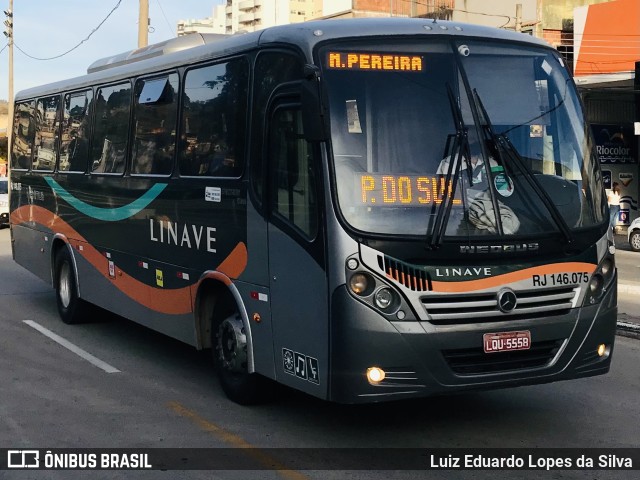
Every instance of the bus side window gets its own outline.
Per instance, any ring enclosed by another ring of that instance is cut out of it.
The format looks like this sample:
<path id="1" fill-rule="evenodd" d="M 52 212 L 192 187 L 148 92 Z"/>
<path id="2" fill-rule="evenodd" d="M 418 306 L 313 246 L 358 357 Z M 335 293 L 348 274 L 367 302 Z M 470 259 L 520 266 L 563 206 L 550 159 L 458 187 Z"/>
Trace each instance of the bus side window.
<path id="1" fill-rule="evenodd" d="M 135 91 L 134 123 L 135 127 L 132 157 L 132 174 L 150 174 L 167 175 L 172 172 L 175 148 L 177 105 L 178 75 L 173 73 L 168 76 L 148 79 L 140 79 L 136 82 Z"/>
<path id="2" fill-rule="evenodd" d="M 97 93 L 96 100 L 96 111 L 92 145 L 92 165 L 91 170 L 95 173 L 124 173 L 125 165 L 127 139 L 127 133 L 129 129 L 129 115 L 131 99 L 131 88 L 129 82 L 118 85 L 100 88 Z"/>
<path id="3" fill-rule="evenodd" d="M 283 83 L 303 79 L 303 64 L 300 58 L 290 53 L 282 52 L 266 52 L 259 55 L 255 64 L 252 127 L 252 135 L 250 159 L 250 174 L 252 190 L 258 202 L 262 202 L 263 190 L 263 170 L 264 166 L 263 157 L 263 137 L 267 104 L 274 90 Z"/>
<path id="4" fill-rule="evenodd" d="M 273 209 L 276 214 L 292 225 L 308 239 L 312 240 L 317 236 L 319 214 L 318 210 L 316 178 L 314 172 L 313 151 L 313 145 L 304 139 L 302 127 L 302 116 L 300 110 L 281 109 L 276 111 L 272 119 L 269 142 L 269 153 L 271 157 Z"/>
<path id="5" fill-rule="evenodd" d="M 33 169 L 43 171 L 53 171 L 56 163 L 56 158 L 59 122 L 58 109 L 60 97 L 57 95 L 40 99 L 37 102 L 36 113 L 35 144 L 33 163 Z"/>
<path id="6" fill-rule="evenodd" d="M 186 74 L 183 103 L 182 135 L 179 156 L 179 166 L 181 175 L 196 176 L 239 177 L 243 171 L 245 154 L 248 93 L 248 64 L 245 58 L 238 58 L 223 64 L 210 65 L 189 70 Z"/>
<path id="7" fill-rule="evenodd" d="M 93 95 L 91 90 L 64 95 L 64 101 L 61 141 L 60 146 L 59 171 L 64 172 L 85 172 L 87 166 L 89 154 L 90 110 Z"/>
<path id="8" fill-rule="evenodd" d="M 15 108 L 13 130 L 11 165 L 12 169 L 28 169 L 30 166 L 35 134 L 35 102 L 29 101 L 30 102 L 16 103 Z"/>

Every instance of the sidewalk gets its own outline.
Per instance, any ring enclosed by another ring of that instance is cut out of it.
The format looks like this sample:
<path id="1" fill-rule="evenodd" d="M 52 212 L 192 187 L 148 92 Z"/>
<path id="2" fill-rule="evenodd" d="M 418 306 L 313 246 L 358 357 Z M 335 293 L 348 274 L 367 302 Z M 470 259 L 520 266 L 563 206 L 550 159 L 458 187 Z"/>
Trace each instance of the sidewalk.
<path id="1" fill-rule="evenodd" d="M 633 270 L 630 270 L 630 266 L 620 259 L 620 255 L 617 255 L 618 279 L 618 294 L 635 298 L 638 298 L 638 307 L 636 315 L 629 315 L 621 312 L 618 316 L 618 334 L 621 335 L 640 339 L 640 278 L 633 274 Z M 617 251 L 624 251 L 628 252 L 635 257 L 637 255 L 638 264 L 640 264 L 640 252 L 632 252 L 628 242 L 626 234 L 622 235 L 615 235 L 615 245 Z"/>

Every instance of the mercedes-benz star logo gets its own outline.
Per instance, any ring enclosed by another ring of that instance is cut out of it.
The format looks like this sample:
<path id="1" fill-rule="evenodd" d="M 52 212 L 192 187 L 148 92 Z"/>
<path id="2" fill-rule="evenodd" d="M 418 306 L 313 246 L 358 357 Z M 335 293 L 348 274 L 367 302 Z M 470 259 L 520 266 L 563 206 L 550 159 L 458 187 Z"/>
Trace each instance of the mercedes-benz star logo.
<path id="1" fill-rule="evenodd" d="M 517 303 L 517 298 L 516 293 L 509 289 L 506 289 L 499 292 L 497 297 L 497 301 L 499 309 L 504 313 L 508 313 L 513 311 L 516 307 Z"/>

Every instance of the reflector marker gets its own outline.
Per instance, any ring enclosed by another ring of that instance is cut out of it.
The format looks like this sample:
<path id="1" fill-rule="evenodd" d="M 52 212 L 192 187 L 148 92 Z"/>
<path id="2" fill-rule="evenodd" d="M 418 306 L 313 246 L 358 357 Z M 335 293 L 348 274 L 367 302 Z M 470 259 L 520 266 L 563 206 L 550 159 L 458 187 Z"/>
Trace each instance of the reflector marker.
<path id="1" fill-rule="evenodd" d="M 253 291 L 249 293 L 252 299 L 265 302 L 268 302 L 268 295 L 263 293 L 255 292 L 257 291 Z"/>

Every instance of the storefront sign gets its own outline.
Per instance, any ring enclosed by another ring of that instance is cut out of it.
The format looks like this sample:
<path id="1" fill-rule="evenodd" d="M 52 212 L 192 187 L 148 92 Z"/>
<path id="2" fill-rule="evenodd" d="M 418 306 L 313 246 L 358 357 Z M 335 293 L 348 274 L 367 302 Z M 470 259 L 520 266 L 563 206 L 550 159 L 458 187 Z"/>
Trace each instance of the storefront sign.
<path id="1" fill-rule="evenodd" d="M 598 158 L 601 164 L 633 164 L 637 163 L 637 154 L 635 146 L 635 138 L 632 124 L 624 125 L 614 125 L 592 124 L 591 126 L 595 141 Z"/>

